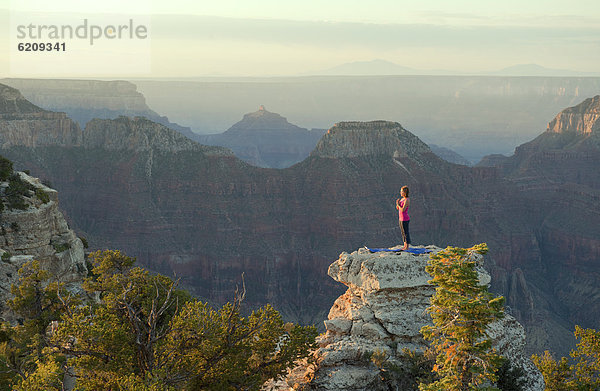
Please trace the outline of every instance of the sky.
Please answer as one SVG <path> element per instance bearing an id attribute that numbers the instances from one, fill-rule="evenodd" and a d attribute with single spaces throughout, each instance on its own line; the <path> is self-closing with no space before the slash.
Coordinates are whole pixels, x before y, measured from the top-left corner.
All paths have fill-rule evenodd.
<path id="1" fill-rule="evenodd" d="M 449 1 L 347 0 L 253 0 L 226 0 L 216 1 L 194 0 L 106 0 L 101 2 L 86 0 L 0 0 L 0 76 L 19 77 L 87 76 L 158 77 L 245 76 L 293 76 L 315 73 L 346 63 L 379 59 L 422 70 L 441 69 L 458 73 L 493 71 L 518 64 L 538 64 L 548 68 L 597 73 L 600 68 L 600 2 L 585 0 L 475 1 L 457 0 Z M 37 42 L 32 37 L 16 40 L 16 26 L 31 23 L 51 25 L 70 24 L 77 27 L 84 18 L 103 27 L 124 23 L 130 19 L 148 28 L 148 36 L 144 39 L 99 40 L 92 46 L 88 40 L 55 40 L 51 42 L 66 42 L 68 50 L 62 53 L 18 53 L 16 43 Z"/>

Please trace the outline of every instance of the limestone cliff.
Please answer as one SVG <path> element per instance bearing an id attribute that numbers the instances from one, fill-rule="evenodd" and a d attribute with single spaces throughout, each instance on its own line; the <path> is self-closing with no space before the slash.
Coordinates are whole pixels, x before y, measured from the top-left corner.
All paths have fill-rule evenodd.
<path id="1" fill-rule="evenodd" d="M 5 149 L 14 146 L 24 146 L 33 148 L 52 145 L 69 146 L 81 144 L 82 133 L 78 126 L 63 113 L 47 111 L 32 104 L 24 98 L 18 90 L 0 84 L 0 132 L 0 146 Z"/>
<path id="2" fill-rule="evenodd" d="M 0 197 L 4 207 L 0 214 L 0 251 L 2 258 L 0 265 L 0 302 L 4 304 L 10 296 L 11 285 L 17 281 L 19 268 L 25 263 L 31 260 L 38 260 L 42 268 L 49 271 L 53 277 L 71 286 L 75 286 L 82 281 L 87 274 L 83 245 L 81 241 L 69 227 L 58 207 L 58 199 L 57 192 L 41 183 L 38 179 L 21 172 L 15 173 L 27 189 L 20 197 L 20 208 L 12 208 L 7 200 L 9 186 L 8 182 L 0 182 Z M 11 320 L 13 316 L 3 304 L 0 308 L 0 317 L 6 320 Z"/>
<path id="3" fill-rule="evenodd" d="M 90 80 L 42 79 L 3 79 L 1 82 L 19 90 L 34 104 L 54 110 L 66 107 L 101 107 L 116 111 L 122 110 L 143 111 L 148 109 L 143 95 L 137 92 L 135 84 L 126 81 L 118 80 L 112 81 Z"/>
<path id="4" fill-rule="evenodd" d="M 564 109 L 548 124 L 546 131 L 541 134 L 533 140 L 517 147 L 514 156 L 509 159 L 496 162 L 498 166 L 503 167 L 507 172 L 529 170 L 532 166 L 539 165 L 541 169 L 550 172 L 555 169 L 548 170 L 546 166 L 558 166 L 560 175 L 566 174 L 562 166 L 570 167 L 567 175 L 573 175 L 569 162 L 581 162 L 585 166 L 591 161 L 596 159 L 596 156 L 600 150 L 600 95 L 587 99 L 575 106 Z"/>
<path id="5" fill-rule="evenodd" d="M 86 149 L 99 148 L 112 150 L 148 151 L 152 150 L 175 153 L 181 151 L 201 151 L 205 153 L 220 155 L 232 155 L 231 151 L 220 147 L 204 146 L 161 124 L 149 120 L 143 117 L 128 117 L 122 116 L 114 120 L 98 119 L 91 120 L 86 126 L 83 145 Z"/>
<path id="6" fill-rule="evenodd" d="M 600 95 L 596 95 L 595 97 L 587 99 L 576 106 L 561 111 L 548 125 L 547 131 L 555 133 L 573 132 L 585 135 L 600 131 Z"/>
<path id="7" fill-rule="evenodd" d="M 372 155 L 385 155 L 397 157 L 410 157 L 416 160 L 421 160 L 420 155 L 427 153 L 432 154 L 430 148 L 417 137 L 405 129 L 398 122 L 382 121 L 372 121 L 368 122 L 344 122 L 336 123 L 322 138 L 311 155 L 326 158 L 339 158 L 356 157 Z"/>
<path id="8" fill-rule="evenodd" d="M 24 98 L 18 90 L 2 84 L 0 84 L 0 113 L 2 118 L 7 117 L 13 114 L 34 113 L 43 112 L 46 111 L 36 106 Z"/>
<path id="9" fill-rule="evenodd" d="M 512 276 L 506 280 L 503 276 L 494 280 L 503 282 L 509 304 L 522 322 L 528 326 L 528 337 L 532 345 L 554 344 L 556 351 L 562 351 L 562 355 L 568 354 L 567 346 L 560 348 L 556 346 L 572 338 L 564 332 L 562 337 L 554 331 L 562 329 L 572 331 L 574 324 L 591 328 L 597 327 L 598 321 L 593 319 L 600 311 L 600 300 L 592 293 L 600 284 L 600 275 L 596 266 L 600 257 L 600 227 L 598 220 L 600 213 L 600 131 L 600 96 L 595 96 L 562 111 L 548 124 L 547 130 L 531 141 L 516 148 L 514 155 L 506 158 L 490 158 L 487 163 L 496 165 L 519 191 L 512 198 L 536 211 L 529 223 L 535 235 L 535 241 L 518 245 L 511 243 L 512 258 L 502 267 L 512 268 Z M 553 311 L 560 316 L 551 321 L 539 311 Z M 512 299 L 512 292 L 517 292 L 518 300 Z M 524 259 L 526 253 L 529 260 L 525 262 L 517 260 Z M 536 320 L 545 317 L 545 322 Z"/>
<path id="10" fill-rule="evenodd" d="M 103 81 L 99 80 L 42 79 L 24 79 L 9 78 L 0 80 L 0 82 L 17 89 L 30 101 L 34 104 L 48 110 L 64 112 L 83 129 L 89 121 L 95 118 L 110 119 L 120 116 L 143 116 L 177 131 L 194 140 L 197 135 L 189 128 L 170 122 L 166 116 L 161 116 L 149 107 L 143 94 L 137 91 L 136 85 L 130 82 L 122 80 Z"/>
<path id="11" fill-rule="evenodd" d="M 319 348 L 314 354 L 316 366 L 299 366 L 293 369 L 285 380 L 269 384 L 265 389 L 276 390 L 290 390 L 294 389 L 350 391 L 369 390 L 389 390 L 382 380 L 380 370 L 369 359 L 370 354 L 376 351 L 385 352 L 391 363 L 403 366 L 403 349 L 421 352 L 427 345 L 420 333 L 421 327 L 432 322 L 426 310 L 431 297 L 435 292 L 435 287 L 427 283 L 431 277 L 424 271 L 430 254 L 417 255 L 406 253 L 372 253 L 366 249 L 360 249 L 349 254 L 344 252 L 329 268 L 328 273 L 330 277 L 348 287 L 347 291 L 335 301 L 325 322 L 326 333 L 318 338 Z M 526 381 L 526 391 L 544 390 L 543 378 L 525 353 L 525 333 L 523 327 L 508 313 L 504 318 L 490 325 L 488 332 L 495 348 L 515 366 L 524 369 Z M 491 277 L 483 268 L 483 257 L 476 253 L 480 283 L 489 284 Z M 442 250 L 434 246 L 426 246 L 434 252 Z"/>
<path id="12" fill-rule="evenodd" d="M 5 149 L 16 147 L 36 148 L 54 146 L 66 147 L 103 148 L 111 150 L 128 150 L 143 151 L 154 150 L 174 152 L 181 151 L 201 151 L 205 153 L 221 155 L 232 155 L 231 151 L 217 147 L 209 147 L 201 145 L 178 132 L 166 126 L 143 117 L 131 117 L 121 116 L 113 120 L 99 119 L 94 119 L 89 122 L 84 132 L 64 113 L 48 111 L 32 104 L 16 89 L 0 84 L 0 148 Z"/>

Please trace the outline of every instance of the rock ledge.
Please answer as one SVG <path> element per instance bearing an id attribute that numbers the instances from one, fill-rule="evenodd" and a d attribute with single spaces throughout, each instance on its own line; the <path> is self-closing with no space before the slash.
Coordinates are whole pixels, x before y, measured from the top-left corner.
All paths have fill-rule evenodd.
<path id="1" fill-rule="evenodd" d="M 419 352 L 427 346 L 420 333 L 420 328 L 432 321 L 426 309 L 436 289 L 427 282 L 432 278 L 424 271 L 430 254 L 393 253 L 389 252 L 372 253 L 365 248 L 350 253 L 343 252 L 337 260 L 330 265 L 328 273 L 333 279 L 346 285 L 349 289 L 335 301 L 325 322 L 326 332 L 319 337 L 318 342 L 320 347 L 314 354 L 317 363 L 316 367 L 300 366 L 291 371 L 285 380 L 270 384 L 266 389 L 275 390 L 289 390 L 298 388 L 314 390 L 388 390 L 380 379 L 379 369 L 368 360 L 369 355 L 378 350 L 389 355 L 392 362 L 400 362 L 403 348 Z M 524 353 L 525 335 L 523 327 L 511 316 L 506 314 L 505 318 L 491 325 L 489 331 L 495 348 L 504 356 L 510 359 L 513 365 L 522 367 L 526 373 L 527 381 L 526 390 L 544 390 L 543 377 Z M 477 255 L 480 284 L 490 284 L 490 276 L 483 268 L 483 256 Z M 443 250 L 435 246 L 425 246 L 434 253 Z"/>

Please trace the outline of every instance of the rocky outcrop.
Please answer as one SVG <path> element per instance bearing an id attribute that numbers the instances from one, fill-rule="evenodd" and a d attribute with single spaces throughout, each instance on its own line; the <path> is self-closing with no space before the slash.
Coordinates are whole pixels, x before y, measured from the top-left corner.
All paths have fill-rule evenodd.
<path id="1" fill-rule="evenodd" d="M 323 158 L 349 158 L 373 155 L 385 155 L 397 157 L 410 157 L 420 160 L 420 155 L 431 152 L 430 148 L 417 137 L 402 127 L 399 123 L 386 121 L 373 121 L 369 122 L 340 122 L 330 128 L 310 155 Z"/>
<path id="2" fill-rule="evenodd" d="M 547 132 L 557 133 L 574 132 L 578 134 L 585 135 L 600 131 L 600 95 L 588 99 L 574 107 L 568 108 L 562 111 L 548 124 Z"/>
<path id="3" fill-rule="evenodd" d="M 330 265 L 328 273 L 330 277 L 348 287 L 347 291 L 335 301 L 325 322 L 326 333 L 318 338 L 319 348 L 314 354 L 316 365 L 306 367 L 300 366 L 292 370 L 286 380 L 271 384 L 267 389 L 276 390 L 290 390 L 294 389 L 350 391 L 367 390 L 389 390 L 382 380 L 380 369 L 373 364 L 369 358 L 373 352 L 384 352 L 390 363 L 401 366 L 406 359 L 403 350 L 422 351 L 428 346 L 419 332 L 422 327 L 432 322 L 426 310 L 435 291 L 435 287 L 427 283 L 432 277 L 424 271 L 429 259 L 429 254 L 416 255 L 408 253 L 372 253 L 366 249 L 360 249 L 350 254 L 343 252 L 339 259 Z M 523 328 L 511 315 L 507 315 L 489 326 L 488 333 L 495 349 L 515 366 L 524 369 L 526 381 L 525 389 L 529 391 L 544 390 L 543 378 L 524 351 L 526 337 Z M 483 257 L 477 254 L 480 284 L 490 283 L 490 276 L 483 268 Z M 434 252 L 442 250 L 434 246 L 426 246 Z"/>
<path id="4" fill-rule="evenodd" d="M 242 120 L 235 124 L 229 129 L 230 131 L 243 130 L 272 130 L 283 131 L 287 130 L 292 131 L 299 131 L 306 130 L 288 122 L 286 118 L 277 113 L 267 111 L 263 105 L 260 105 L 258 110 L 255 112 L 245 114 Z"/>
<path id="5" fill-rule="evenodd" d="M 63 113 L 52 112 L 44 110 L 32 104 L 24 98 L 18 90 L 0 84 L 0 146 L 5 149 L 14 146 L 24 146 L 32 148 L 55 145 L 65 146 L 80 145 L 82 138 L 82 133 L 78 126 Z"/>
<path id="6" fill-rule="evenodd" d="M 114 120 L 92 119 L 84 131 L 64 113 L 49 111 L 37 107 L 24 98 L 19 91 L 13 88 L 0 84 L 0 147 L 5 148 L 20 147 L 35 148 L 53 146 L 67 147 L 102 148 L 113 150 L 128 150 L 145 151 L 152 150 L 173 152 L 184 151 L 200 151 L 204 153 L 223 155 L 232 155 L 231 151 L 221 148 L 204 146 L 161 124 L 151 121 L 144 117 L 131 117 L 121 116 Z"/>
<path id="7" fill-rule="evenodd" d="M 0 84 L 0 112 L 1 118 L 9 117 L 14 114 L 26 114 L 43 112 L 44 110 L 36 106 L 27 100 L 22 96 L 21 92 L 14 88 L 12 88 L 6 85 Z"/>
<path id="8" fill-rule="evenodd" d="M 154 151 L 176 153 L 182 151 L 198 151 L 204 153 L 228 156 L 233 154 L 225 148 L 204 146 L 163 125 L 149 120 L 143 117 L 128 117 L 122 116 L 114 120 L 95 119 L 89 122 L 85 129 L 83 145 L 87 149 L 100 148 L 109 150 Z"/>
<path id="9" fill-rule="evenodd" d="M 18 270 L 25 263 L 31 260 L 39 260 L 41 268 L 49 271 L 53 277 L 73 288 L 82 282 L 87 273 L 82 242 L 69 227 L 58 207 L 58 200 L 57 191 L 46 186 L 37 179 L 21 172 L 15 174 L 32 190 L 25 191 L 21 199 L 23 203 L 20 209 L 13 208 L 6 202 L 7 182 L 0 182 L 0 194 L 5 207 L 0 216 L 0 251 L 2 258 L 0 265 L 0 302 L 4 304 L 10 296 L 10 286 L 18 280 Z M 11 320 L 14 315 L 3 305 L 0 312 L 0 317 L 6 320 Z"/>
<path id="10" fill-rule="evenodd" d="M 548 125 L 547 130 L 531 141 L 516 148 L 514 156 L 499 158 L 490 157 L 486 162 L 499 168 L 517 190 L 515 200 L 528 206 L 535 221 L 530 222 L 536 240 L 513 237 L 510 243 L 512 256 L 505 261 L 501 268 L 512 271 L 494 280 L 501 282 L 507 299 L 507 303 L 526 326 L 531 345 L 552 344 L 554 350 L 565 356 L 572 347 L 572 330 L 575 324 L 585 327 L 595 328 L 599 322 L 591 319 L 600 315 L 600 302 L 591 294 L 600 284 L 599 270 L 591 266 L 599 257 L 600 230 L 597 223 L 600 212 L 600 135 L 598 131 L 600 124 L 600 96 L 596 96 L 560 112 Z M 559 316 L 548 316 L 552 311 Z"/>
<path id="11" fill-rule="evenodd" d="M 138 92 L 135 84 L 127 81 L 119 80 L 112 81 L 88 80 L 44 79 L 1 79 L 3 83 L 21 91 L 31 102 L 41 107 L 46 107 L 51 110 L 55 111 L 61 108 L 70 107 L 100 107 L 116 111 L 124 110 L 139 111 L 148 110 L 144 96 Z"/>
<path id="12" fill-rule="evenodd" d="M 45 109 L 60 112 L 64 112 L 82 128 L 94 118 L 111 119 L 121 116 L 142 116 L 175 130 L 195 141 L 197 135 L 189 128 L 170 122 L 166 116 L 161 116 L 146 105 L 146 99 L 137 89 L 136 85 L 130 82 L 122 80 L 107 81 L 95 80 L 41 79 L 10 79 L 0 79 L 0 82 L 19 90 L 30 102 Z"/>
<path id="13" fill-rule="evenodd" d="M 224 146 L 231 149 L 238 158 L 258 167 L 285 168 L 304 160 L 311 152 L 325 131 L 320 129 L 314 129 L 310 130 L 302 128 L 288 122 L 287 119 L 276 113 L 269 112 L 261 105 L 258 111 L 244 115 L 243 119 L 232 126 L 225 133 L 199 136 L 195 139 L 204 144 Z"/>

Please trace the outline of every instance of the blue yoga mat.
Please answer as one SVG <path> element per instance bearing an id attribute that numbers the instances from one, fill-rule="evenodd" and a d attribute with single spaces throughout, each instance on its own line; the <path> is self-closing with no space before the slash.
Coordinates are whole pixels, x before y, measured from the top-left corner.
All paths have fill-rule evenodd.
<path id="1" fill-rule="evenodd" d="M 432 250 L 424 248 L 410 248 L 406 250 L 397 249 L 381 248 L 370 248 L 365 246 L 369 251 L 374 252 L 402 252 L 402 251 L 414 254 L 421 254 L 428 253 L 432 252 Z"/>

